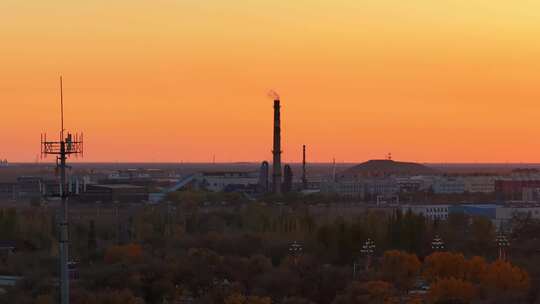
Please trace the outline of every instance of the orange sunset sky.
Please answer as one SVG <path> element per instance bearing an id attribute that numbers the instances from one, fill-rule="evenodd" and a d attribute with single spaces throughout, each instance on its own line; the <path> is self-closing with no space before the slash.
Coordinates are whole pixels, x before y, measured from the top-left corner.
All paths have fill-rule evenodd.
<path id="1" fill-rule="evenodd" d="M 265 94 L 270 89 L 276 89 L 282 96 L 283 157 L 285 161 L 300 161 L 301 145 L 307 144 L 310 161 L 329 162 L 335 156 L 338 161 L 358 162 L 392 153 L 399 160 L 434 162 L 540 162 L 540 1 L 516 0 L 216 0 L 95 0 L 89 1 L 47 0 L 1 0 L 0 8 L 0 157 L 13 161 L 33 162 L 39 152 L 40 132 L 56 133 L 59 127 L 58 76 L 63 75 L 67 129 L 85 132 L 85 161 L 209 162 L 215 153 L 217 162 L 271 160 L 272 130 L 272 102 Z"/>

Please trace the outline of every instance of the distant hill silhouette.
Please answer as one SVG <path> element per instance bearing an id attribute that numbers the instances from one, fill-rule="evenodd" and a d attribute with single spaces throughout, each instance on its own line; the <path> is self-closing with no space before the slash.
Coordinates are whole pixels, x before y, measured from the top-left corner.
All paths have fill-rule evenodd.
<path id="1" fill-rule="evenodd" d="M 421 164 L 409 162 L 401 162 L 390 160 L 370 160 L 368 161 L 347 169 L 339 174 L 340 177 L 345 178 L 370 177 L 400 176 L 425 175 L 430 175 L 437 174 L 439 171 Z"/>

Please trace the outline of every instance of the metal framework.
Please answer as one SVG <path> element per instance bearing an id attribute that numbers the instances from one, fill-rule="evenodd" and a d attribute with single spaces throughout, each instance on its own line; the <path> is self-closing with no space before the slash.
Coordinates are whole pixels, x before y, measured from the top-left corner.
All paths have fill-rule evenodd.
<path id="1" fill-rule="evenodd" d="M 289 252 L 293 259 L 295 265 L 297 264 L 299 256 L 302 254 L 303 250 L 303 245 L 296 241 L 292 242 L 289 247 Z"/>
<path id="2" fill-rule="evenodd" d="M 366 256 L 366 266 L 365 264 L 366 271 L 368 271 L 370 267 L 371 263 L 371 260 L 376 248 L 375 242 L 372 239 L 368 238 L 364 243 L 360 252 Z"/>
<path id="3" fill-rule="evenodd" d="M 432 246 L 432 250 L 435 251 L 444 251 L 445 249 L 445 244 L 441 237 L 439 235 L 435 235 L 433 239 L 431 244 Z"/>
<path id="4" fill-rule="evenodd" d="M 69 304 L 69 255 L 68 250 L 69 246 L 68 207 L 68 191 L 66 183 L 67 179 L 66 174 L 66 159 L 71 156 L 83 155 L 83 135 L 69 133 L 64 137 L 65 132 L 63 114 L 63 96 L 62 77 L 60 77 L 61 124 L 60 137 L 58 141 L 48 141 L 46 134 L 41 134 L 41 154 L 43 158 L 49 155 L 55 155 L 56 159 L 57 168 L 60 172 L 60 194 L 62 205 L 60 220 L 59 239 L 59 258 L 60 294 L 59 299 L 61 304 Z"/>
<path id="5" fill-rule="evenodd" d="M 508 239 L 505 234 L 501 231 L 497 234 L 497 235 L 495 240 L 497 244 L 498 250 L 498 259 L 501 260 L 506 261 L 508 258 L 508 248 L 510 247 L 510 243 Z"/>

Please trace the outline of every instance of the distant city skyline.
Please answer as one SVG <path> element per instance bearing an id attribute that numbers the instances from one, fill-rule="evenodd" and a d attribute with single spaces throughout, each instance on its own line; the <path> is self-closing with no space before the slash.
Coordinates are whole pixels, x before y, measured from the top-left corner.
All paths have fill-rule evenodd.
<path id="1" fill-rule="evenodd" d="M 84 4 L 71 1 L 6 0 L 0 4 L 0 39 L 4 42 L 0 51 L 0 158 L 15 162 L 34 162 L 39 152 L 39 134 L 46 131 L 50 137 L 58 133 L 58 75 L 63 74 L 67 129 L 85 133 L 85 162 L 212 162 L 214 154 L 217 162 L 272 160 L 272 100 L 265 95 L 273 88 L 281 95 L 283 163 L 302 161 L 302 144 L 308 145 L 308 162 L 357 162 L 384 158 L 390 151 L 396 160 L 423 162 L 462 163 L 540 163 L 540 124 L 537 118 L 540 107 L 540 47 L 537 42 L 540 32 L 540 3 L 478 0 L 436 1 L 418 0 L 268 1 L 172 1 L 92 1 Z"/>

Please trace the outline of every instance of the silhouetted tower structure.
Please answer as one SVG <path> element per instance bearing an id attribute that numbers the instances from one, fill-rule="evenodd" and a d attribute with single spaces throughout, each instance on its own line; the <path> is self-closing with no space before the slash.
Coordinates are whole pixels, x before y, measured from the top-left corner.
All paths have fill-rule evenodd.
<path id="1" fill-rule="evenodd" d="M 441 237 L 439 235 L 435 235 L 433 239 L 431 244 L 432 248 L 432 250 L 436 252 L 443 251 L 445 250 L 445 244 Z"/>
<path id="2" fill-rule="evenodd" d="M 289 253 L 292 258 L 293 258 L 293 262 L 295 266 L 298 264 L 298 260 L 301 255 L 302 255 L 303 249 L 303 245 L 300 243 L 296 241 L 295 241 L 289 245 Z"/>
<path id="3" fill-rule="evenodd" d="M 65 136 L 63 108 L 63 96 L 62 77 L 60 77 L 60 92 L 61 114 L 61 128 L 59 141 L 48 141 L 45 133 L 41 135 L 41 155 L 45 157 L 50 154 L 55 155 L 56 157 L 57 168 L 60 173 L 60 195 L 62 203 L 59 224 L 59 272 L 60 304 L 69 304 L 69 256 L 68 252 L 69 240 L 68 213 L 68 191 L 66 173 L 66 159 L 72 155 L 82 155 L 83 151 L 83 136 L 75 134 L 74 137 L 70 132 Z"/>
<path id="4" fill-rule="evenodd" d="M 287 193 L 292 191 L 293 175 L 292 169 L 291 169 L 290 165 L 285 165 L 284 168 L 284 172 L 283 191 L 285 193 Z"/>
<path id="5" fill-rule="evenodd" d="M 267 161 L 263 161 L 260 168 L 259 179 L 259 184 L 261 191 L 261 192 L 266 193 L 269 191 L 269 164 Z"/>
<path id="6" fill-rule="evenodd" d="M 498 251 L 498 259 L 504 261 L 508 260 L 508 248 L 510 247 L 510 243 L 508 239 L 505 234 L 501 231 L 497 234 L 496 239 L 496 240 Z"/>
<path id="7" fill-rule="evenodd" d="M 307 176 L 306 169 L 306 145 L 303 145 L 303 149 L 302 168 L 302 187 L 304 190 L 308 188 Z"/>
<path id="8" fill-rule="evenodd" d="M 375 252 L 376 248 L 376 244 L 375 243 L 372 239 L 368 238 L 364 243 L 360 251 L 366 256 L 366 261 L 365 268 L 367 272 L 370 269 L 372 257 Z"/>
<path id="9" fill-rule="evenodd" d="M 280 99 L 276 92 L 271 92 L 274 99 L 274 121 L 273 144 L 273 171 L 272 178 L 273 192 L 280 195 L 281 191 L 282 176 L 281 165 L 281 152 L 282 154 L 281 145 L 281 138 L 280 115 Z"/>
<path id="10" fill-rule="evenodd" d="M 335 182 L 336 182 L 336 162 L 335 158 L 333 158 L 332 173 L 332 181 Z"/>

